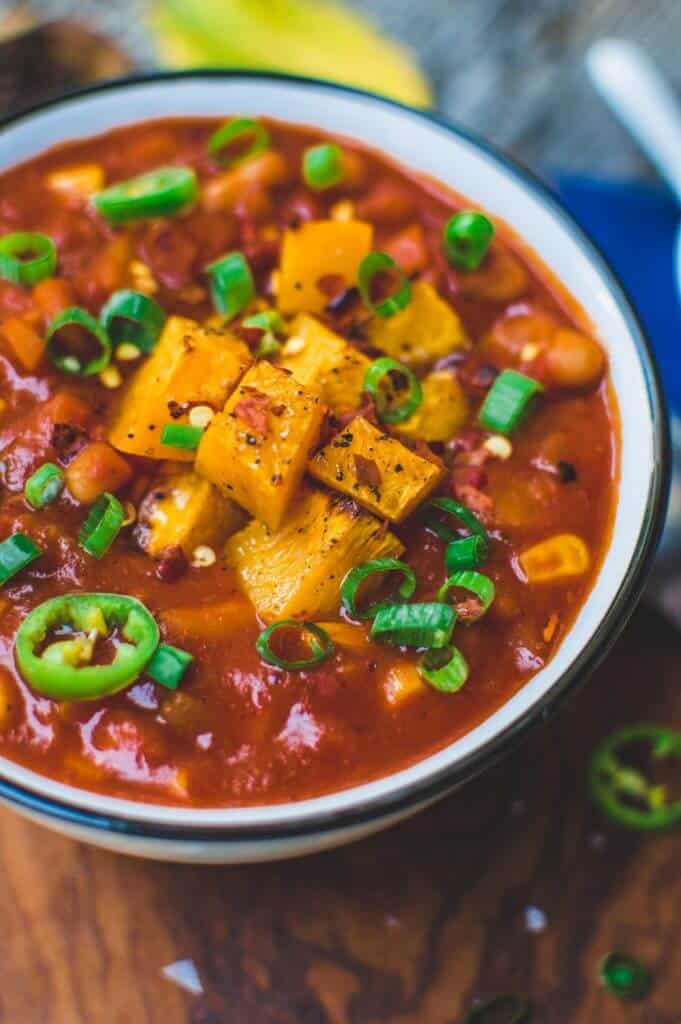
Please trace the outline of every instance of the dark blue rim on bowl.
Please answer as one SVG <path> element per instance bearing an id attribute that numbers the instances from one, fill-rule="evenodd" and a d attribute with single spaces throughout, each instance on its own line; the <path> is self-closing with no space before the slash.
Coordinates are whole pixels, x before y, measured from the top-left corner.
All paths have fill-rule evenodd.
<path id="1" fill-rule="evenodd" d="M 584 681 L 604 658 L 627 623 L 642 592 L 664 523 L 670 476 L 669 438 L 666 405 L 653 352 L 629 299 L 605 257 L 574 220 L 563 205 L 534 174 L 472 132 L 433 113 L 420 110 L 361 89 L 301 76 L 245 70 L 210 69 L 155 72 L 124 77 L 70 92 L 26 108 L 0 122 L 0 133 L 36 114 L 75 100 L 124 87 L 190 79 L 219 80 L 254 80 L 314 87 L 361 97 L 424 120 L 469 143 L 493 160 L 504 173 L 513 177 L 538 199 L 577 243 L 587 259 L 605 279 L 633 338 L 644 373 L 653 424 L 654 460 L 646 514 L 640 530 L 636 551 L 615 597 L 590 640 L 542 698 L 511 725 L 461 760 L 418 782 L 406 783 L 393 792 L 360 801 L 343 811 L 325 810 L 296 821 L 296 803 L 291 803 L 289 820 L 279 824 L 216 825 L 198 827 L 148 823 L 116 814 L 103 814 L 81 809 L 55 798 L 42 796 L 28 788 L 0 778 L 0 799 L 34 814 L 74 826 L 145 839 L 220 843 L 292 839 L 355 828 L 403 813 L 442 796 L 494 763 L 525 735 L 532 724 L 550 717 L 562 697 Z M 270 810 L 287 805 L 269 805 Z"/>

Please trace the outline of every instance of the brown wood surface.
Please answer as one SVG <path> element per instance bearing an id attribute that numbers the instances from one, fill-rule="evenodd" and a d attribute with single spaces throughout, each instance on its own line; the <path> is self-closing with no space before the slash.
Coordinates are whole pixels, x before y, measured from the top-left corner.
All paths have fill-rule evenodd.
<path id="1" fill-rule="evenodd" d="M 642 609 L 607 662 L 589 684 L 501 764 L 435 808 L 382 835 L 344 849 L 298 861 L 244 868 L 210 868 L 156 864 L 107 854 L 52 835 L 4 811 L 0 816 L 0 900 L 3 940 L 0 961 L 0 1024 L 393 1024 L 458 1024 L 475 998 L 505 991 L 531 995 L 538 1024 L 681 1024 L 681 832 L 640 836 L 607 824 L 586 798 L 585 769 L 592 746 L 614 726 L 641 719 L 681 724 L 681 638 L 654 614 Z M 646 1001 L 626 1006 L 599 988 L 595 974 L 599 958 L 613 947 L 634 954 L 651 966 L 655 985 Z M 193 958 L 206 992 L 192 997 L 160 975 L 164 964 Z M 538 907 L 548 916 L 545 930 L 534 934 L 526 927 L 525 908 Z"/>

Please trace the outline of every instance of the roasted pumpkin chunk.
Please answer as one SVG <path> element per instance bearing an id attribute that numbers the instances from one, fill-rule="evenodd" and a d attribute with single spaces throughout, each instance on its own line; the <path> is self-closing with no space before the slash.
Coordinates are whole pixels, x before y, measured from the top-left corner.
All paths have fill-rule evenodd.
<path id="1" fill-rule="evenodd" d="M 356 285 L 359 264 L 371 249 L 373 229 L 370 224 L 360 221 L 321 220 L 308 222 L 296 229 L 290 229 L 285 232 L 283 241 L 278 294 L 278 306 L 283 314 L 303 312 L 318 313 L 324 310 L 331 296 L 324 288 L 326 280 L 340 289 Z"/>
<path id="2" fill-rule="evenodd" d="M 291 336 L 283 348 L 280 365 L 289 369 L 300 383 L 319 392 L 324 403 L 336 413 L 343 413 L 356 409 L 360 403 L 365 373 L 371 361 L 346 340 L 328 328 L 313 316 L 301 314 L 291 324 Z"/>
<path id="3" fill-rule="evenodd" d="M 347 495 L 377 515 L 395 522 L 402 522 L 431 493 L 443 476 L 444 468 L 438 463 L 413 452 L 398 440 L 378 429 L 362 417 L 357 417 L 349 425 L 334 436 L 329 443 L 314 455 L 307 466 L 311 475 L 326 485 Z"/>
<path id="4" fill-rule="evenodd" d="M 395 426 L 396 431 L 407 437 L 415 439 L 420 438 L 428 442 L 447 441 L 465 424 L 468 414 L 468 404 L 465 393 L 453 373 L 446 371 L 435 371 L 422 379 L 423 401 L 417 411 L 407 420 Z"/>
<path id="5" fill-rule="evenodd" d="M 189 559 L 198 545 L 219 546 L 233 533 L 244 525 L 247 515 L 236 503 L 223 496 L 216 487 L 189 469 L 177 466 L 167 466 L 160 474 L 140 505 L 135 533 L 140 546 L 151 556 L 158 556 L 168 547 L 180 546 Z"/>
<path id="6" fill-rule="evenodd" d="M 226 546 L 227 561 L 235 569 L 242 587 L 263 620 L 268 621 L 294 616 L 309 619 L 316 619 L 337 614 L 340 604 L 340 586 L 347 572 L 360 562 L 381 557 L 400 557 L 404 546 L 374 518 L 358 509 L 354 504 L 323 491 L 307 490 L 302 492 L 285 523 L 278 531 L 270 532 L 263 523 L 253 522 L 230 538 Z"/>
<path id="7" fill-rule="evenodd" d="M 368 329 L 368 337 L 371 345 L 408 366 L 425 366 L 458 350 L 468 346 L 469 342 L 459 316 L 439 295 L 435 288 L 428 282 L 416 282 L 412 287 L 411 301 L 404 310 L 388 318 L 378 316 L 373 318 Z"/>
<path id="8" fill-rule="evenodd" d="M 169 318 L 154 350 L 129 383 L 109 433 L 109 442 L 119 450 L 148 457 L 192 461 L 196 453 L 161 445 L 162 427 L 169 422 L 186 423 L 192 406 L 208 405 L 215 410 L 221 409 L 251 361 L 247 346 L 227 331 L 203 326 L 190 319 L 174 316 Z"/>
<path id="9" fill-rule="evenodd" d="M 256 518 L 275 530 L 282 521 L 305 470 L 309 452 L 319 436 L 325 409 L 318 395 L 301 385 L 290 372 L 262 360 L 248 371 L 220 414 L 215 417 L 204 434 L 197 453 L 196 471 L 249 511 Z"/>

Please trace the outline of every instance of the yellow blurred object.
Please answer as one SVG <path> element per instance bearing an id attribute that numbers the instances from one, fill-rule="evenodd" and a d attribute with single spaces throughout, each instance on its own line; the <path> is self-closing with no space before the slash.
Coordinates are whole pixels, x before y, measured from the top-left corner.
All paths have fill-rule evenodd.
<path id="1" fill-rule="evenodd" d="M 360 14 L 328 0 L 158 0 L 152 9 L 151 20 L 162 60 L 168 65 L 176 67 L 214 66 L 276 70 L 307 76 L 333 79 L 342 83 L 367 89 L 415 106 L 429 107 L 433 98 L 428 82 L 406 49 L 384 37 Z"/>

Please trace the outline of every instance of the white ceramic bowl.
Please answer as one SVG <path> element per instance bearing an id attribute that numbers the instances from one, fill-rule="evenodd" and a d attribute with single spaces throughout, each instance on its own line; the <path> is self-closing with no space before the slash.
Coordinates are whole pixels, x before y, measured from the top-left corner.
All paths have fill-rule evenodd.
<path id="1" fill-rule="evenodd" d="M 6 122 L 0 134 L 0 170 L 32 157 L 47 147 L 135 121 L 166 116 L 215 115 L 267 115 L 353 136 L 413 168 L 439 178 L 480 206 L 502 217 L 533 247 L 584 308 L 609 356 L 622 416 L 621 493 L 611 546 L 594 587 L 571 630 L 551 662 L 487 720 L 460 739 L 413 766 L 373 782 L 314 799 L 281 805 L 230 809 L 186 809 L 115 799 L 58 783 L 0 757 L 0 798 L 27 816 L 63 833 L 112 849 L 160 859 L 223 862 L 275 859 L 324 849 L 383 828 L 443 795 L 494 760 L 533 720 L 550 715 L 559 697 L 593 668 L 626 622 L 639 596 L 662 522 L 666 495 L 667 430 L 663 402 L 650 352 L 629 304 L 601 256 L 556 201 L 537 181 L 478 139 L 440 119 L 358 91 L 314 81 L 266 74 L 200 72 L 185 74 L 165 74 L 102 85 L 73 96 L 53 101 Z"/>

